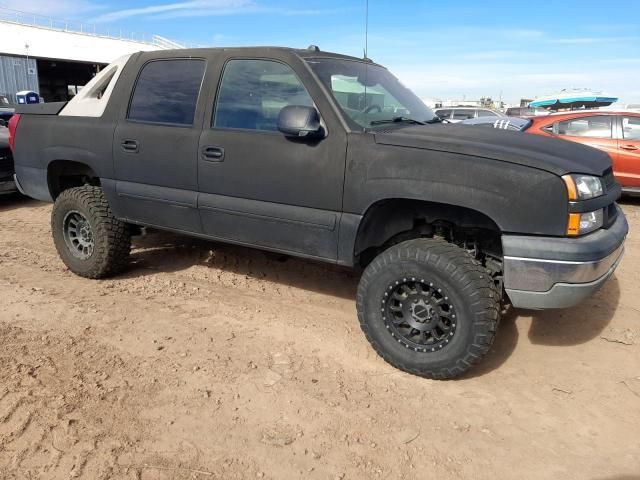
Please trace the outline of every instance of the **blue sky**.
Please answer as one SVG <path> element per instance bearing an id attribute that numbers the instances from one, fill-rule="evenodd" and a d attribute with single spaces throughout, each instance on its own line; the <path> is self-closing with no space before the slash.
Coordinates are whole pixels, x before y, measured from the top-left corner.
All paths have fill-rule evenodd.
<path id="1" fill-rule="evenodd" d="M 622 103 L 640 103 L 640 0 L 619 0 L 607 3 L 591 0 L 556 0 L 552 2 L 509 2 L 493 0 L 463 0 L 451 1 L 429 0 L 369 0 L 369 56 L 388 67 L 420 96 L 451 99 L 503 96 L 508 102 L 555 92 L 562 88 L 586 87 L 619 96 Z M 1 6 L 61 17 L 66 17 L 130 31 L 158 34 L 176 40 L 206 46 L 276 45 L 305 47 L 313 42 L 323 49 L 361 56 L 364 45 L 364 0 L 327 0 L 314 2 L 262 0 L 147 0 L 143 1 L 103 0 L 16 0 L 0 2 Z"/>

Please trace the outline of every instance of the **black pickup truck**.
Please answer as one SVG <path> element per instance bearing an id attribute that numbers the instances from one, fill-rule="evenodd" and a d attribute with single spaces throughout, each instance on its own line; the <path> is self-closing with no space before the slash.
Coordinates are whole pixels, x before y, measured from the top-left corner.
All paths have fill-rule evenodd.
<path id="1" fill-rule="evenodd" d="M 18 188 L 28 196 L 54 203 L 51 226 L 54 242 L 68 269 L 89 279 L 114 275 L 127 266 L 131 234 L 142 225 L 363 269 L 357 295 L 357 310 L 362 330 L 377 352 L 396 368 L 435 379 L 459 376 L 486 354 L 494 340 L 503 304 L 536 309 L 568 307 L 591 295 L 608 279 L 620 261 L 628 228 L 624 215 L 615 203 L 620 193 L 607 154 L 577 144 L 515 132 L 445 125 L 385 68 L 369 60 L 322 52 L 317 49 L 260 48 L 202 49 L 139 53 L 119 59 L 100 73 L 69 103 L 20 107 L 11 122 Z"/>

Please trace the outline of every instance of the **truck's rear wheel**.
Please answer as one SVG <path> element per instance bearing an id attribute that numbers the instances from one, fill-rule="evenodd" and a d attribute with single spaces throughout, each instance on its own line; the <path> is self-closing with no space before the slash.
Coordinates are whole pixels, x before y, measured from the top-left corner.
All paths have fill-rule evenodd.
<path id="1" fill-rule="evenodd" d="M 357 307 L 361 328 L 376 351 L 389 363 L 402 370 L 428 378 L 445 379 L 459 376 L 476 363 L 488 352 L 493 342 L 500 314 L 500 295 L 493 281 L 484 268 L 476 263 L 468 253 L 459 247 L 437 239 L 418 239 L 403 242 L 388 249 L 375 258 L 364 271 L 358 290 Z"/>
<path id="2" fill-rule="evenodd" d="M 102 278 L 119 272 L 126 266 L 130 251 L 131 240 L 128 226 L 114 217 L 100 187 L 87 185 L 63 191 L 56 200 L 52 212 L 51 227 L 56 248 L 65 265 L 75 274 L 89 278 Z"/>

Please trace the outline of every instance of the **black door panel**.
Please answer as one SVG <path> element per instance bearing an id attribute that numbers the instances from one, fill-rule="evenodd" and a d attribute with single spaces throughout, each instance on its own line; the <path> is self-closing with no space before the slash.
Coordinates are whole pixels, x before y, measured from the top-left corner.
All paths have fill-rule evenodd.
<path id="1" fill-rule="evenodd" d="M 127 122 L 117 125 L 114 141 L 114 162 L 116 178 L 116 190 L 130 219 L 139 222 L 196 232 L 202 232 L 200 221 L 195 221 L 197 215 L 197 166 L 199 129 L 140 124 Z M 135 148 L 129 149 L 124 147 L 125 143 L 131 146 L 132 139 L 137 139 Z M 165 200 L 175 200 L 179 197 L 180 201 L 172 206 Z M 181 192 L 177 197 L 173 192 Z M 174 215 L 171 210 L 178 210 Z"/>
<path id="2" fill-rule="evenodd" d="M 201 231 L 200 219 L 197 207 L 197 193 L 191 190 L 185 190 L 121 181 L 117 181 L 115 188 L 116 200 L 121 211 L 126 212 L 125 220 L 141 221 L 146 224 L 157 226 L 167 226 L 177 229 L 194 232 Z"/>
<path id="3" fill-rule="evenodd" d="M 213 236 L 220 236 L 236 242 L 324 258 L 334 258 L 336 254 L 337 223 L 338 213 L 302 207 L 210 194 L 200 194 L 199 205 L 202 215 L 204 231 Z"/>

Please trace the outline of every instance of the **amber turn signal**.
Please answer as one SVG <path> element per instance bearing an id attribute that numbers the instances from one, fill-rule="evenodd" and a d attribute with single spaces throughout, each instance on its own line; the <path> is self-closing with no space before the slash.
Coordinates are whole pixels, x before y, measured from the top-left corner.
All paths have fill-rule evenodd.
<path id="1" fill-rule="evenodd" d="M 568 222 L 567 233 L 568 236 L 575 236 L 579 235 L 580 231 L 580 227 L 581 215 L 580 213 L 570 213 Z"/>
<path id="2" fill-rule="evenodd" d="M 577 188 L 574 180 L 571 175 L 563 175 L 562 178 L 566 186 L 569 200 L 574 201 L 578 199 Z M 578 219 L 578 225 L 579 223 L 579 217 Z"/>

